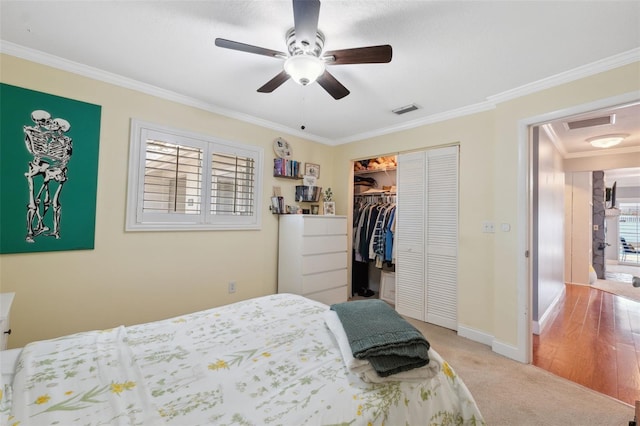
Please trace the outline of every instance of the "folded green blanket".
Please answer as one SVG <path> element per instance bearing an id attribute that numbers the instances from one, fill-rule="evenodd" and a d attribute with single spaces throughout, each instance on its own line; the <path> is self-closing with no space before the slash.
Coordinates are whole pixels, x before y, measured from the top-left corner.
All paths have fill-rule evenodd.
<path id="1" fill-rule="evenodd" d="M 331 309 L 336 312 L 342 324 L 348 339 L 354 358 L 368 360 L 380 377 L 384 377 L 423 366 L 429 363 L 428 352 L 430 344 L 419 331 L 400 316 L 396 311 L 383 301 L 378 299 L 360 300 L 331 305 Z"/>

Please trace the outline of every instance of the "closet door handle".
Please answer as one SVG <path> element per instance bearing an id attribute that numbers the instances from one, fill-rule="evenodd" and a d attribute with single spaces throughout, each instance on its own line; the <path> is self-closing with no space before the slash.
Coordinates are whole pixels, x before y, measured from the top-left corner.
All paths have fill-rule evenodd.
<path id="1" fill-rule="evenodd" d="M 12 331 L 10 328 L 9 330 L 5 331 L 4 330 L 4 334 L 10 335 Z"/>

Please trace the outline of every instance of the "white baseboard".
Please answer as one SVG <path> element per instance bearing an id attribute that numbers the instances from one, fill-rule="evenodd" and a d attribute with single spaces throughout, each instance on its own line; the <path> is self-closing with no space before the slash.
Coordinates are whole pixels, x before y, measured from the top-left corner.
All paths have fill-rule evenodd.
<path id="1" fill-rule="evenodd" d="M 476 342 L 484 344 L 491 347 L 493 340 L 493 336 L 481 331 L 470 328 L 460 324 L 458 324 L 457 331 L 459 336 L 467 338 Z"/>
<path id="2" fill-rule="evenodd" d="M 512 359 L 519 362 L 526 362 L 522 358 L 521 351 L 517 347 L 501 342 L 494 340 L 491 346 L 493 351 L 508 358 Z"/>
<path id="3" fill-rule="evenodd" d="M 501 355 L 519 362 L 526 362 L 523 358 L 521 351 L 516 347 L 498 341 L 491 335 L 475 329 L 458 324 L 458 335 L 491 347 L 492 351 Z"/>
<path id="4" fill-rule="evenodd" d="M 538 335 L 542 333 L 547 325 L 554 319 L 557 313 L 558 309 L 558 303 L 563 296 L 565 295 L 566 291 L 566 286 L 563 286 L 562 289 L 554 299 L 547 310 L 543 314 L 541 318 L 537 321 L 532 321 L 532 333 Z"/>

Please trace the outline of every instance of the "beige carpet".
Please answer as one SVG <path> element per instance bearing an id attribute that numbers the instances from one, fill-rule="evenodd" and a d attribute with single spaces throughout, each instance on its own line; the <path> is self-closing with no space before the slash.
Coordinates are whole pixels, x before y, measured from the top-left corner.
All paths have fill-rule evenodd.
<path id="1" fill-rule="evenodd" d="M 630 299 L 635 301 L 640 302 L 640 287 L 633 287 L 631 282 L 620 282 L 616 281 L 602 280 L 598 279 L 595 283 L 591 285 L 592 287 Z"/>
<path id="2" fill-rule="evenodd" d="M 460 376 L 474 396 L 487 424 L 491 426 L 567 426 L 571 425 L 590 426 L 626 426 L 634 415 L 634 408 L 616 400 L 551 374 L 532 365 L 522 364 L 494 353 L 489 347 L 459 336 L 453 331 L 419 321 L 408 319 L 414 326 L 420 329 L 436 351 L 451 365 L 456 373 Z"/>

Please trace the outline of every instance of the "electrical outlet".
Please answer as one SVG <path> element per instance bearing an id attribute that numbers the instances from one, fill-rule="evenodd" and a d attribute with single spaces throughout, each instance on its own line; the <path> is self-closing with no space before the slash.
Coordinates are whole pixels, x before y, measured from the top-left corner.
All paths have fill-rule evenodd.
<path id="1" fill-rule="evenodd" d="M 236 282 L 234 281 L 230 281 L 228 284 L 228 293 L 235 293 L 236 291 Z"/>
<path id="2" fill-rule="evenodd" d="M 482 232 L 485 233 L 494 233 L 495 231 L 495 226 L 494 222 L 488 221 L 484 221 L 482 225 Z"/>

